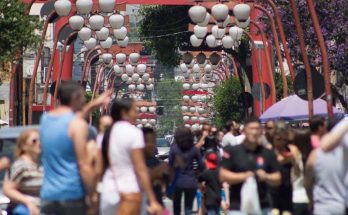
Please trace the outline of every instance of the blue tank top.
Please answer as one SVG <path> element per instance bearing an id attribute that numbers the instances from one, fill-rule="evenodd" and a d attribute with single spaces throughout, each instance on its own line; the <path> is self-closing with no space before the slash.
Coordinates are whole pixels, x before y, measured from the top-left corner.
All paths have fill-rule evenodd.
<path id="1" fill-rule="evenodd" d="M 44 175 L 43 184 L 41 190 L 41 199 L 51 201 L 55 201 L 76 200 L 84 198 L 85 194 L 84 186 L 80 175 L 73 143 L 68 133 L 69 123 L 75 118 L 75 114 L 71 112 L 64 115 L 54 116 L 46 114 L 41 117 L 40 130 L 42 149 L 42 162 L 44 169 Z"/>

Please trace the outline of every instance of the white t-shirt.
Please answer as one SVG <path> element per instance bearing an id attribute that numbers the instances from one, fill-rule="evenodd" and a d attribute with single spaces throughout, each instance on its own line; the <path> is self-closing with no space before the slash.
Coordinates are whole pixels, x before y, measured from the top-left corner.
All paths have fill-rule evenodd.
<path id="1" fill-rule="evenodd" d="M 237 144 L 239 144 L 243 143 L 246 137 L 244 134 L 240 134 L 242 135 L 239 135 L 235 137 L 236 139 Z"/>
<path id="2" fill-rule="evenodd" d="M 222 140 L 222 146 L 225 147 L 229 145 L 234 146 L 234 145 L 238 145 L 238 143 L 234 135 L 229 132 L 225 134 Z"/>
<path id="3" fill-rule="evenodd" d="M 110 168 L 112 172 L 113 177 L 116 182 L 117 189 L 121 193 L 133 193 L 140 192 L 140 189 L 137 178 L 132 161 L 131 156 L 131 150 L 144 148 L 144 138 L 141 130 L 137 128 L 128 122 L 124 121 L 115 123 L 112 128 L 110 136 L 109 154 L 110 160 Z"/>

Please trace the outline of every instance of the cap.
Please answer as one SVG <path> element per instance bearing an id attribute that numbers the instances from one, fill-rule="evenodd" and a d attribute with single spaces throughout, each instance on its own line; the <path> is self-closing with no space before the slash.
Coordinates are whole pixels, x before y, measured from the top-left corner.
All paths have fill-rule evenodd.
<path id="1" fill-rule="evenodd" d="M 209 169 L 216 169 L 218 165 L 218 156 L 216 152 L 211 152 L 206 155 L 206 159 L 205 164 L 206 162 L 206 167 Z"/>

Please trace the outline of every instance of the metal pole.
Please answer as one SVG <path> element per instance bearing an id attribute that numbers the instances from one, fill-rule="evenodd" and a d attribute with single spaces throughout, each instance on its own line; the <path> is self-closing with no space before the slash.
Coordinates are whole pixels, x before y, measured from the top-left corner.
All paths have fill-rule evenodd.
<path id="1" fill-rule="evenodd" d="M 311 70 L 306 51 L 306 47 L 304 39 L 303 32 L 300 21 L 300 19 L 296 3 L 294 0 L 289 0 L 292 11 L 295 23 L 296 29 L 298 35 L 303 62 L 305 67 L 306 74 L 308 102 L 308 106 L 309 118 L 312 118 L 314 113 L 313 112 L 313 92 L 312 79 Z"/>
<path id="2" fill-rule="evenodd" d="M 331 120 L 333 117 L 333 110 L 332 97 L 330 79 L 330 69 L 327 52 L 323 36 L 321 30 L 316 11 L 312 0 L 307 0 L 307 3 L 312 22 L 313 22 L 314 29 L 317 37 L 320 50 L 322 57 L 323 69 L 325 85 L 326 98 L 327 104 L 328 116 Z"/>
<path id="3" fill-rule="evenodd" d="M 273 17 L 268 13 L 266 9 L 265 9 L 261 6 L 254 4 L 255 8 L 263 12 L 268 18 L 270 20 L 271 28 L 273 36 L 276 49 L 276 53 L 278 60 L 282 78 L 283 86 L 283 98 L 286 98 L 288 95 L 288 87 L 287 80 L 285 72 L 283 63 L 283 59 L 281 53 L 278 36 L 276 29 L 275 23 Z"/>
<path id="4" fill-rule="evenodd" d="M 38 68 L 40 61 L 43 48 L 44 44 L 44 40 L 46 35 L 49 23 L 51 18 L 55 13 L 55 11 L 53 12 L 51 12 L 46 19 L 44 25 L 41 37 L 41 41 L 40 41 L 37 54 L 35 60 L 33 72 L 30 83 L 29 88 L 29 95 L 28 102 L 29 106 L 28 115 L 28 124 L 31 125 L 32 123 L 32 114 L 33 98 L 35 82 L 37 74 Z"/>
<path id="5" fill-rule="evenodd" d="M 272 67 L 271 60 L 268 51 L 268 47 L 266 38 L 265 34 L 261 28 L 258 24 L 251 20 L 250 23 L 254 25 L 258 30 L 261 34 L 261 36 L 263 43 L 263 49 L 265 54 L 267 66 L 268 67 L 268 71 L 270 80 L 271 94 L 272 103 L 276 103 L 276 91 L 274 79 Z"/>

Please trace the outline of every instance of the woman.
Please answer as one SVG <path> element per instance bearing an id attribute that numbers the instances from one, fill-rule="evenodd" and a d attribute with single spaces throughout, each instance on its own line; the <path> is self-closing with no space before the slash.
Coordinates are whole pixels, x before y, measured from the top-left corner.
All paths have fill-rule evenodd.
<path id="1" fill-rule="evenodd" d="M 198 148 L 194 146 L 194 136 L 189 128 L 182 127 L 177 129 L 174 136 L 175 140 L 175 144 L 171 148 L 169 154 L 169 164 L 175 171 L 174 175 L 174 180 L 175 186 L 173 199 L 174 215 L 180 215 L 181 209 L 181 204 L 182 194 L 186 195 L 185 196 L 185 215 L 191 215 L 193 203 L 196 193 L 198 187 L 198 183 L 196 177 L 197 172 L 203 170 L 203 164 L 201 155 Z"/>
<path id="2" fill-rule="evenodd" d="M 41 152 L 41 148 L 39 136 L 39 132 L 36 130 L 27 130 L 20 135 L 17 141 L 15 151 L 16 161 L 12 165 L 5 178 L 3 186 L 4 194 L 11 200 L 10 209 L 14 214 L 22 214 L 39 215 L 40 201 L 40 190 L 42 183 L 43 173 L 39 163 L 39 157 Z"/>
<path id="3" fill-rule="evenodd" d="M 280 165 L 280 169 L 282 177 L 282 181 L 280 187 L 275 187 L 271 189 L 271 193 L 273 206 L 273 214 L 286 215 L 291 215 L 293 210 L 292 199 L 293 191 L 291 178 L 292 174 L 297 177 L 300 175 L 300 169 L 298 163 L 300 156 L 299 151 L 296 146 L 289 143 L 289 131 L 287 127 L 277 126 L 274 133 L 273 142 L 273 149 L 277 157 L 277 159 Z"/>
<path id="4" fill-rule="evenodd" d="M 144 138 L 141 130 L 137 128 L 133 125 L 137 119 L 138 113 L 134 100 L 125 99 L 123 100 L 117 100 L 112 104 L 111 113 L 114 123 L 111 129 L 111 131 L 106 133 L 104 139 L 102 149 L 103 159 L 106 167 L 109 169 L 112 176 L 111 181 L 114 185 L 121 198 L 117 208 L 117 214 L 122 215 L 136 215 L 140 214 L 142 198 L 141 197 L 141 190 L 144 191 L 149 201 L 148 210 L 150 214 L 162 215 L 162 207 L 157 201 L 151 186 L 150 180 L 145 162 L 143 149 L 144 147 Z"/>

